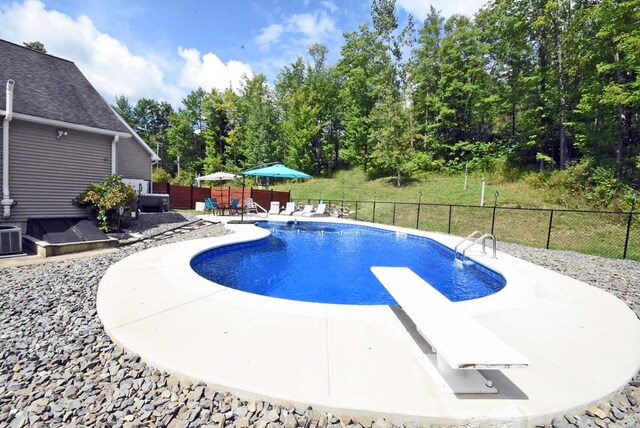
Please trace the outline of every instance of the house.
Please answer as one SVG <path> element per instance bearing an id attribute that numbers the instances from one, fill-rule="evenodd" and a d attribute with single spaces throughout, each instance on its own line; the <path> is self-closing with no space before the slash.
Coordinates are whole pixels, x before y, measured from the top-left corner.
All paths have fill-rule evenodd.
<path id="1" fill-rule="evenodd" d="M 92 183 L 100 181 L 113 172 L 127 179 L 151 181 L 152 165 L 160 159 L 154 152 L 124 121 L 100 95 L 73 62 L 26 48 L 0 39 L 0 127 L 2 131 L 0 162 L 2 169 L 0 203 L 0 226 L 4 223 L 17 224 L 25 234 L 28 220 L 34 218 L 58 218 L 87 216 L 86 211 L 72 204 L 72 200 L 81 193 Z"/>

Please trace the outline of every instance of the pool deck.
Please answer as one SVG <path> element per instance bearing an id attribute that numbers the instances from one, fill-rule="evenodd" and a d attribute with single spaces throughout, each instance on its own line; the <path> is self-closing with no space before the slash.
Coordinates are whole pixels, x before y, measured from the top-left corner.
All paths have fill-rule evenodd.
<path id="1" fill-rule="evenodd" d="M 401 310 L 387 306 L 357 306 L 298 302 L 256 295 L 217 285 L 197 275 L 188 265 L 193 256 L 209 248 L 268 237 L 269 231 L 252 225 L 228 224 L 233 234 L 166 245 L 135 253 L 112 266 L 103 277 L 98 290 L 97 310 L 107 333 L 117 343 L 155 367 L 221 387 L 248 399 L 265 398 L 309 405 L 341 415 L 398 418 L 406 422 L 452 423 L 466 421 L 518 424 L 531 424 L 605 398 L 621 389 L 640 370 L 640 319 L 620 300 L 605 291 L 500 252 L 495 260 L 477 244 L 466 255 L 503 274 L 508 284 L 496 295 L 454 304 L 529 360 L 530 367 L 482 372 L 499 390 L 498 394 L 485 395 L 440 393 L 418 361 L 418 356 L 431 350 Z M 453 236 L 378 225 L 375 226 L 429 237 L 452 248 L 461 238 Z M 346 223 L 350 221 L 324 217 L 297 220 L 302 221 L 328 221 Z M 269 216 L 269 220 L 291 220 L 291 217 Z"/>

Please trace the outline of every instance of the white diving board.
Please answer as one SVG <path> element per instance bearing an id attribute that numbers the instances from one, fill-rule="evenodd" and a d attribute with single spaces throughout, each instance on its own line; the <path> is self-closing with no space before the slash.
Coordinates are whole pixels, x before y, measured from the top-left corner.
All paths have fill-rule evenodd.
<path id="1" fill-rule="evenodd" d="M 529 361 L 485 327 L 481 325 L 421 278 L 410 269 L 405 267 L 371 267 L 371 270 L 417 327 L 418 331 L 431 346 L 437 355 L 422 354 L 418 357 L 420 362 L 439 388 L 444 392 L 455 393 L 498 393 L 494 386 L 480 374 L 477 369 L 493 370 L 528 367 Z"/>

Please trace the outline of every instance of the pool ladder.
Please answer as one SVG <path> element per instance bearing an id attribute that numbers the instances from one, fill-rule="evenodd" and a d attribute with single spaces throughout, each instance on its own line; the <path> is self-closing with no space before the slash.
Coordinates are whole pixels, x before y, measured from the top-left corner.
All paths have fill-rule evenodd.
<path id="1" fill-rule="evenodd" d="M 496 239 L 492 234 L 486 233 L 476 230 L 457 244 L 454 249 L 454 259 L 458 259 L 458 247 L 459 247 L 466 242 L 469 242 L 462 250 L 461 254 L 463 259 L 464 259 L 466 251 L 472 246 L 477 243 L 482 242 L 482 253 L 486 254 L 486 240 L 489 239 L 492 241 L 493 254 L 493 258 L 496 258 Z"/>

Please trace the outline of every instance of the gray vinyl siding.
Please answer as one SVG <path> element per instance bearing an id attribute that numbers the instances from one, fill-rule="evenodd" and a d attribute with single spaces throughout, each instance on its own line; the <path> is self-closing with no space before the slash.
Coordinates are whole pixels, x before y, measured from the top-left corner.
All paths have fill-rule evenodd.
<path id="1" fill-rule="evenodd" d="M 2 170 L 3 154 L 2 156 L 3 150 L 3 140 L 2 136 L 3 134 L 3 130 L 4 116 L 0 116 L 0 201 L 3 197 L 2 192 Z M 1 206 L 0 209 L 0 223 L 2 220 L 2 216 L 1 211 L 2 213 L 3 209 Z"/>
<path id="2" fill-rule="evenodd" d="M 111 172 L 111 145 L 112 137 L 71 130 L 67 130 L 68 135 L 56 140 L 56 127 L 25 122 L 14 119 L 10 125 L 10 169 L 9 173 L 11 198 L 18 203 L 11 208 L 11 217 L 7 220 L 11 222 L 23 222 L 29 218 L 46 217 L 85 216 L 88 212 L 73 205 L 71 201 L 88 187 L 92 183 L 100 181 Z"/>
<path id="3" fill-rule="evenodd" d="M 117 144 L 116 165 L 116 172 L 124 178 L 135 179 L 151 180 L 151 155 L 133 138 L 119 139 Z"/>

